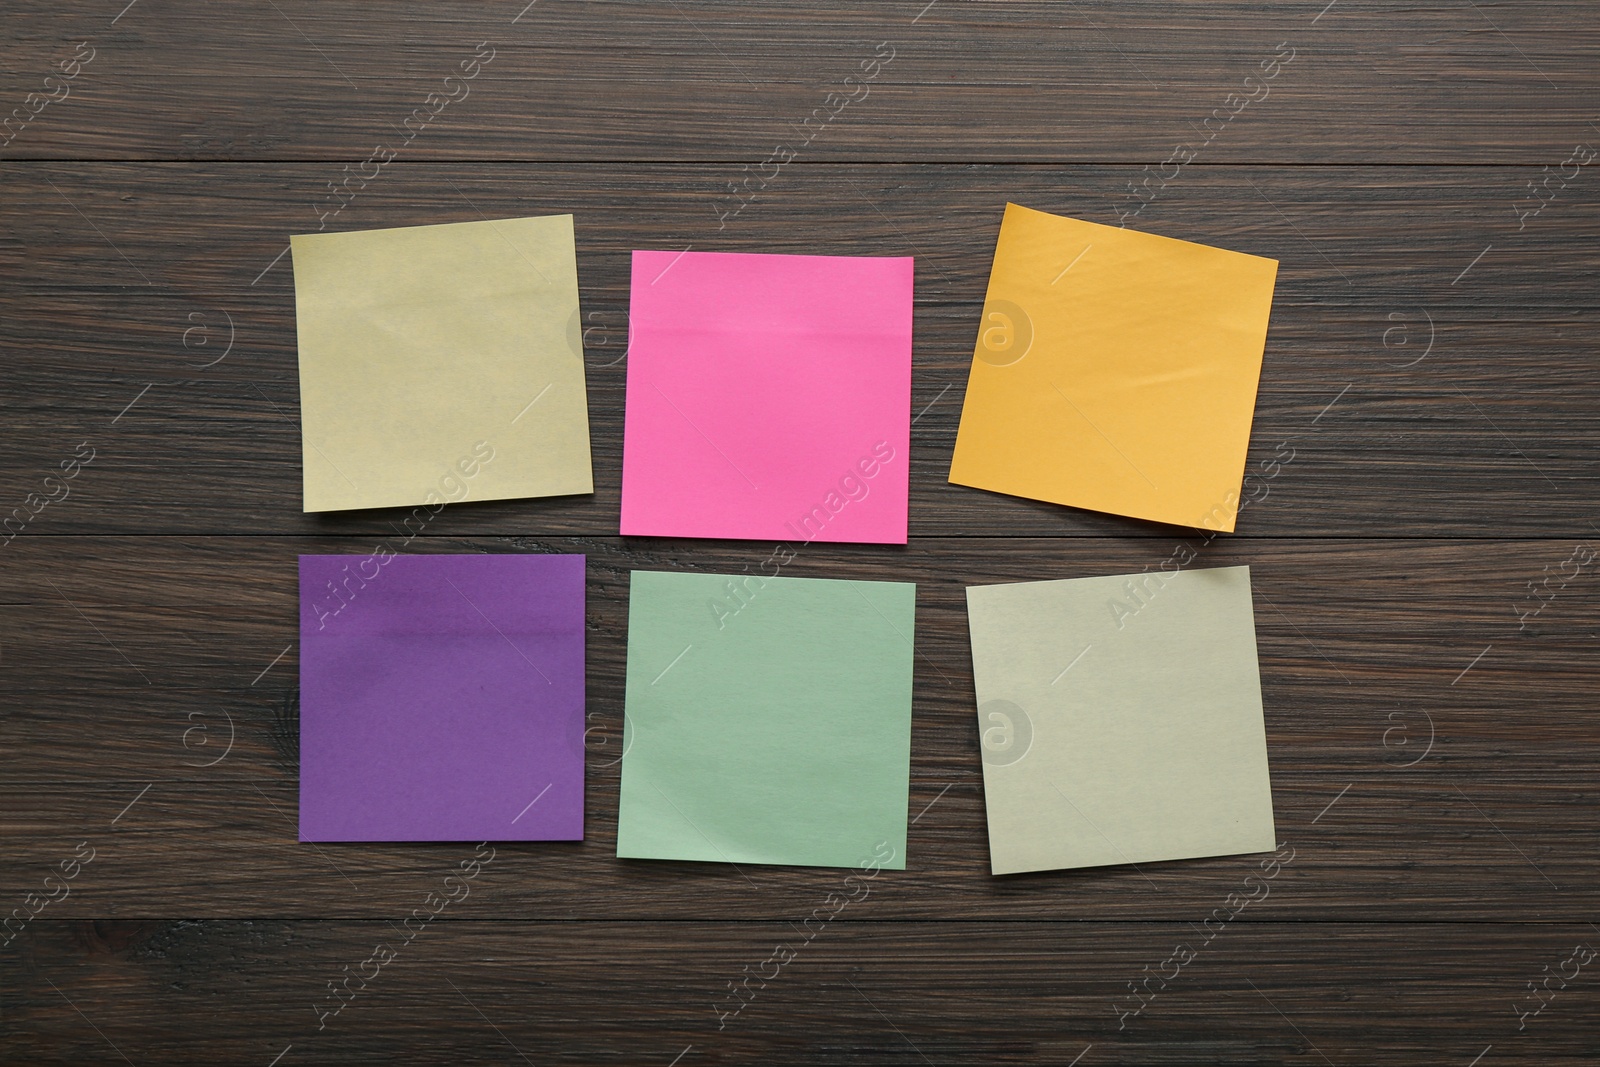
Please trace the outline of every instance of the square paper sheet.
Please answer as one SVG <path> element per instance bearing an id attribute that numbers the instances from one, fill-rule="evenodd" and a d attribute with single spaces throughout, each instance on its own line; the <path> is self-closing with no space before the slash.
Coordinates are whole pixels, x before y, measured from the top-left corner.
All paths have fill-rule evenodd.
<path id="1" fill-rule="evenodd" d="M 304 841 L 455 841 L 578 840 L 583 836 L 585 557 L 578 555 L 301 555 L 300 839 Z"/>
<path id="2" fill-rule="evenodd" d="M 913 266 L 911 258 L 883 258 L 635 251 L 633 262 L 621 519 L 623 535 L 810 541 L 904 543 L 907 537 Z"/>
<path id="3" fill-rule="evenodd" d="M 904 869 L 908 802 L 915 589 L 911 584 L 634 571 L 630 599 L 625 723 L 617 854 L 622 857 L 744 863 Z"/>
<path id="4" fill-rule="evenodd" d="M 572 215 L 559 215 L 292 237 L 299 349 L 305 512 L 588 493 L 593 492 Z"/>
<path id="5" fill-rule="evenodd" d="M 1233 531 L 1246 458 L 1277 266 L 1274 260 L 1039 212 L 1010 204 L 1001 226 L 949 477 L 949 482 L 1061 504 L 1184 526 Z"/>
<path id="6" fill-rule="evenodd" d="M 1249 578 L 1247 566 L 975 587 L 967 589 L 992 870 L 999 874 L 1271 851 L 1275 837 Z"/>

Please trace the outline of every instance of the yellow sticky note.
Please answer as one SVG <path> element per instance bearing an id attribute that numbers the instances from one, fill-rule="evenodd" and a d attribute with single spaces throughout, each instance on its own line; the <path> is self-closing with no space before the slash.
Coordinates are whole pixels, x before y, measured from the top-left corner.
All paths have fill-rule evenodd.
<path id="1" fill-rule="evenodd" d="M 292 237 L 300 368 L 305 512 L 588 493 L 593 491 L 572 215 L 559 215 Z"/>
<path id="2" fill-rule="evenodd" d="M 1234 529 L 1277 267 L 1275 260 L 1039 212 L 1008 203 L 1001 227 L 949 478 L 952 483 L 1153 521 L 1230 531 Z"/>

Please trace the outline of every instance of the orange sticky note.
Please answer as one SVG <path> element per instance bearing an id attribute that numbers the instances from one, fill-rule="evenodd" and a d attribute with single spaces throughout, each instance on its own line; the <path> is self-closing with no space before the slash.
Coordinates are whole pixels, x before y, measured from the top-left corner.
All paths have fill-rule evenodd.
<path id="1" fill-rule="evenodd" d="M 949 477 L 951 483 L 1159 522 L 1232 531 L 1238 507 L 1278 261 L 1159 236 L 1071 219 L 1008 204 L 1001 226 Z"/>

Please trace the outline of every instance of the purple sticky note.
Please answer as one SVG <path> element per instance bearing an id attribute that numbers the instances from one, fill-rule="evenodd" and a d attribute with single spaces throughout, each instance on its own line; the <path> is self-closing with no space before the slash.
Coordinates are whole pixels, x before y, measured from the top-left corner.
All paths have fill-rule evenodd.
<path id="1" fill-rule="evenodd" d="M 583 835 L 585 557 L 581 555 L 394 555 L 301 555 L 300 839 L 304 841 L 460 841 L 581 840 Z"/>

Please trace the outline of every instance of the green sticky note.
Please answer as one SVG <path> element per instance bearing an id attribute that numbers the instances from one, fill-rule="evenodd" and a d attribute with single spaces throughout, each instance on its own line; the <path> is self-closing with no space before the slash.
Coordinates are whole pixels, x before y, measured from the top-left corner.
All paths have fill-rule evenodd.
<path id="1" fill-rule="evenodd" d="M 967 589 L 992 870 L 1000 874 L 1271 851 L 1276 845 L 1248 567 L 1232 567 L 973 587 Z"/>
<path id="2" fill-rule="evenodd" d="M 904 869 L 907 826 L 915 593 L 913 584 L 637 571 L 632 574 L 627 661 L 626 706 L 617 853 L 619 857 L 794 865 Z"/>

